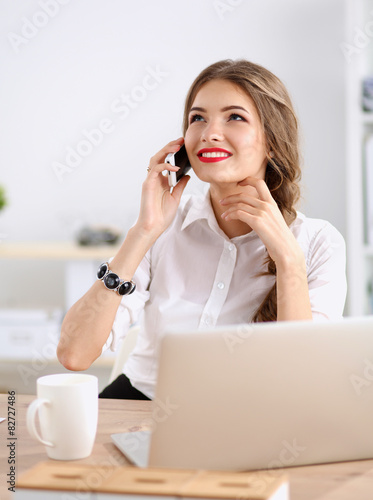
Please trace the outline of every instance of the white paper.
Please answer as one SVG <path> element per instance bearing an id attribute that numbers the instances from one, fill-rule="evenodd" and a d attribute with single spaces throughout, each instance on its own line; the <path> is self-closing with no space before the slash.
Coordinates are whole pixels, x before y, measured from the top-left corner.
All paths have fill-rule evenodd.
<path id="1" fill-rule="evenodd" d="M 0 418 L 0 423 L 6 419 L 4 418 Z"/>

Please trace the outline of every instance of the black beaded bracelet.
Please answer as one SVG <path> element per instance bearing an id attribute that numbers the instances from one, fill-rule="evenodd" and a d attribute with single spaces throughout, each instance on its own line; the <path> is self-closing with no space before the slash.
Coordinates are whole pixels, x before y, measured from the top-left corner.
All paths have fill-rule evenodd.
<path id="1" fill-rule="evenodd" d="M 110 270 L 108 262 L 104 262 L 106 263 L 101 264 L 97 272 L 97 279 L 103 281 L 106 288 L 110 290 L 115 291 L 122 296 L 129 295 L 135 291 L 136 285 L 133 281 L 125 281 L 122 279 L 115 273 Z"/>

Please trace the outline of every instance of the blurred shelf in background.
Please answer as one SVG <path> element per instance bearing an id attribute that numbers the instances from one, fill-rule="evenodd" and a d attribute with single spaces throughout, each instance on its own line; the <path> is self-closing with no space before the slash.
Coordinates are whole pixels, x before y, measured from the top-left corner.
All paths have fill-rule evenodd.
<path id="1" fill-rule="evenodd" d="M 0 308 L 0 393 L 13 389 L 20 393 L 29 394 L 36 394 L 36 379 L 47 374 L 68 372 L 59 362 L 56 356 L 56 349 L 59 339 L 62 320 L 66 310 L 82 296 L 94 282 L 99 264 L 114 256 L 120 247 L 111 245 L 93 246 L 81 246 L 71 243 L 41 242 L 37 243 L 23 242 L 8 243 L 0 243 L 0 259 L 7 263 L 7 267 L 14 267 L 15 260 L 33 261 L 62 261 L 64 268 L 64 279 L 65 299 L 60 308 L 46 309 L 41 303 L 39 308 Z M 107 385 L 114 362 L 116 353 L 107 350 L 86 372 L 98 376 L 100 391 Z M 51 283 L 51 286 L 62 286 L 58 283 Z M 45 294 L 51 293 L 46 287 Z M 18 278 L 14 272 L 14 280 Z M 18 285 L 22 287 L 22 279 Z M 41 284 L 35 283 L 36 288 Z"/>

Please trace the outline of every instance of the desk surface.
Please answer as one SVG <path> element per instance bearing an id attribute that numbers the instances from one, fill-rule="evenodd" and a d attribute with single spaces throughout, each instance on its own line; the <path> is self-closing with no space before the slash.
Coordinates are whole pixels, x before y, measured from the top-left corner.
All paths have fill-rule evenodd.
<path id="1" fill-rule="evenodd" d="M 371 500 L 373 496 L 373 460 L 360 461 L 290 468 L 284 469 L 290 480 L 291 500 Z M 98 431 L 92 455 L 86 459 L 74 462 L 102 465 L 129 465 L 126 459 L 112 443 L 110 435 L 118 432 L 142 430 L 149 428 L 151 407 L 151 401 L 99 400 L 99 410 Z M 39 462 L 48 460 L 43 446 L 29 437 L 26 427 L 25 418 L 27 406 L 36 397 L 23 395 L 16 395 L 16 427 L 17 447 L 16 470 L 17 476 Z M 7 419 L 0 424 L 0 500 L 7 500 L 11 498 L 11 494 L 7 490 L 6 475 L 9 471 L 7 442 L 8 434 Z M 0 417 L 8 417 L 7 394 L 0 394 Z"/>

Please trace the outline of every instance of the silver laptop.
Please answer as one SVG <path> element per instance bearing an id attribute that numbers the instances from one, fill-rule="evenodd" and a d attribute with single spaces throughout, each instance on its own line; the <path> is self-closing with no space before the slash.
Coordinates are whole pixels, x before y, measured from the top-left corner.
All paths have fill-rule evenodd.
<path id="1" fill-rule="evenodd" d="M 337 322 L 285 322 L 225 327 L 202 331 L 166 333 L 161 341 L 160 362 L 155 399 L 153 403 L 153 427 L 151 432 L 112 434 L 113 441 L 132 462 L 141 466 L 220 470 L 248 470 L 373 458 L 373 317 L 350 318 Z"/>

